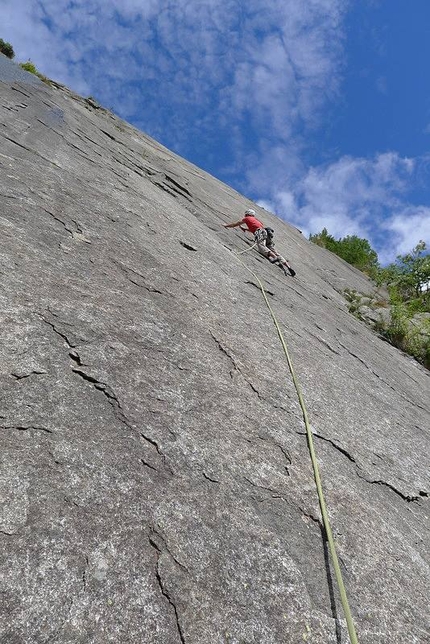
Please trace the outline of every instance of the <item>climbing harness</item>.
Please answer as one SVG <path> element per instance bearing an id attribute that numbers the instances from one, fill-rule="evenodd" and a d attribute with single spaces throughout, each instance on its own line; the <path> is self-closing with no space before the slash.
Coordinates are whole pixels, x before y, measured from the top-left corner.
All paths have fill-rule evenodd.
<path id="1" fill-rule="evenodd" d="M 288 365 L 301 408 L 305 425 L 308 447 L 310 454 L 317 491 L 323 524 L 328 543 L 343 610 L 347 624 L 348 631 L 351 644 L 358 644 L 358 641 L 345 588 L 340 567 L 326 505 L 321 480 L 314 444 L 312 430 L 309 422 L 307 410 L 305 404 L 285 340 L 280 325 L 270 304 L 264 286 L 256 273 L 245 264 L 240 255 L 256 246 L 257 241 L 251 247 L 239 252 L 231 251 L 248 272 L 250 272 L 256 280 L 260 289 L 277 331 Z"/>
<path id="2" fill-rule="evenodd" d="M 270 240 L 270 246 L 266 244 L 266 247 L 276 256 L 273 258 L 267 257 L 268 261 L 272 264 L 276 264 L 282 268 L 285 274 L 287 274 L 282 262 L 283 259 L 280 255 L 275 249 L 273 243 L 273 236 L 267 231 L 267 239 Z M 259 231 L 256 232 L 255 238 L 255 242 L 251 246 L 244 250 L 233 253 L 236 255 L 240 255 L 249 251 L 259 244 L 260 240 L 257 234 Z M 296 272 L 288 265 L 289 274 L 293 277 L 296 275 Z M 264 229 L 259 230 L 272 231 L 273 233 L 273 229 L 269 228 Z"/>

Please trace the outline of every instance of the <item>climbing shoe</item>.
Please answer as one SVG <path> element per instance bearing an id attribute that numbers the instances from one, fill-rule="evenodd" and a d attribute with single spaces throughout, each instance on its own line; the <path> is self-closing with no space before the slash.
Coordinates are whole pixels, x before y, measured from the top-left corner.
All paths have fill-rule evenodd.
<path id="1" fill-rule="evenodd" d="M 290 266 L 288 269 L 291 276 L 293 277 L 297 274 L 296 273 Z"/>

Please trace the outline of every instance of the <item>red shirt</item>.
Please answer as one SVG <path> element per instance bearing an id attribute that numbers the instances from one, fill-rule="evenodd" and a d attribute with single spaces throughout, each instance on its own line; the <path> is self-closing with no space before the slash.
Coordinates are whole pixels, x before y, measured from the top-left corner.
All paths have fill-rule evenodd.
<path id="1" fill-rule="evenodd" d="M 246 216 L 242 221 L 241 223 L 245 224 L 250 232 L 253 234 L 259 229 L 264 228 L 264 226 L 256 217 L 252 216 Z"/>

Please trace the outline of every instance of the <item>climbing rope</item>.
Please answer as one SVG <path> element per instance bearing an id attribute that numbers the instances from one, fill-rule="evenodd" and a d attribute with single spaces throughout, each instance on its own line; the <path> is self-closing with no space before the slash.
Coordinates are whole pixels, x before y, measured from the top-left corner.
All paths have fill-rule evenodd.
<path id="1" fill-rule="evenodd" d="M 239 255 L 243 254 L 253 249 L 257 244 L 256 240 L 251 246 L 242 251 L 237 251 L 239 252 L 233 254 Z"/>
<path id="2" fill-rule="evenodd" d="M 312 463 L 313 470 L 324 528 L 332 560 L 334 570 L 339 590 L 343 610 L 347 624 L 348 631 L 351 644 L 358 644 L 358 641 L 344 584 L 332 532 L 323 491 L 319 469 L 314 446 L 313 436 L 308 417 L 307 411 L 301 391 L 284 337 L 281 328 L 269 301 L 263 285 L 261 281 L 254 271 L 248 267 L 239 255 L 250 250 L 255 246 L 255 242 L 254 245 L 244 251 L 236 252 L 232 251 L 238 260 L 244 267 L 256 279 L 268 309 L 271 315 L 284 351 L 302 412 L 306 431 L 307 441 Z"/>

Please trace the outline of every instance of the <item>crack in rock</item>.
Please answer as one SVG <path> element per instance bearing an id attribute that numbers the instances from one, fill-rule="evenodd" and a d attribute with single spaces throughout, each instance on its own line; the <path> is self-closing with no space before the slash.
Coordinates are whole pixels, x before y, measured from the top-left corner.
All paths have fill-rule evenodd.
<path id="1" fill-rule="evenodd" d="M 190 251 L 197 251 L 197 248 L 187 243 L 180 240 L 179 243 L 186 249 Z"/>
<path id="2" fill-rule="evenodd" d="M 149 536 L 150 544 L 157 550 L 160 555 L 162 554 L 163 550 L 165 550 L 175 563 L 183 570 L 188 573 L 189 572 L 186 566 L 179 561 L 174 555 L 169 548 L 166 540 L 152 525 Z"/>
<path id="3" fill-rule="evenodd" d="M 246 280 L 245 284 L 249 284 L 253 286 L 259 290 L 261 293 L 261 289 L 259 285 L 254 282 L 250 280 Z M 264 289 L 267 294 L 273 297 L 274 297 L 274 293 L 265 288 L 266 289 Z"/>
<path id="4" fill-rule="evenodd" d="M 164 176 L 169 183 L 173 184 L 173 189 L 178 188 L 181 192 L 190 197 L 192 196 L 189 190 L 183 186 L 170 176 L 166 174 Z"/>
<path id="5" fill-rule="evenodd" d="M 0 429 L 7 430 L 14 430 L 21 431 L 34 430 L 41 431 L 50 434 L 54 433 L 53 432 L 53 430 L 47 428 L 42 426 L 28 425 L 0 425 Z"/>
<path id="6" fill-rule="evenodd" d="M 160 570 L 160 558 L 163 552 L 163 549 L 158 542 L 159 538 L 165 547 L 166 551 L 181 568 L 184 568 L 172 555 L 167 548 L 165 540 L 157 532 L 153 530 L 149 537 L 149 542 L 155 551 L 156 553 L 156 559 L 155 576 L 162 595 L 166 598 L 173 610 L 177 630 L 181 644 L 186 644 L 186 643 L 182 627 L 180 622 L 178 609 L 174 600 L 170 594 L 162 578 Z"/>
<path id="7" fill-rule="evenodd" d="M 238 363 L 232 354 L 222 343 L 214 334 L 210 329 L 211 336 L 222 353 L 224 353 L 230 360 L 233 365 L 235 371 L 236 371 L 241 375 L 252 390 L 257 395 L 259 399 L 264 400 L 264 398 L 253 384 L 243 373 Z M 229 376 L 233 377 L 231 371 Z"/>
<path id="8" fill-rule="evenodd" d="M 345 449 L 341 447 L 335 442 L 334 441 L 319 434 L 313 431 L 313 435 L 317 438 L 324 441 L 329 443 L 330 444 L 337 450 L 342 454 L 348 458 L 348 460 L 356 464 L 356 461 L 354 457 Z"/>
<path id="9" fill-rule="evenodd" d="M 175 475 L 170 465 L 167 460 L 166 456 L 160 448 L 158 443 L 153 439 L 147 436 L 142 432 L 140 432 L 141 437 L 153 447 L 154 447 L 157 453 L 161 458 L 164 468 L 171 476 Z M 142 464 L 147 466 L 156 471 L 158 471 L 156 467 L 152 466 L 142 459 L 141 460 Z"/>
<path id="10" fill-rule="evenodd" d="M 164 294 L 161 291 L 151 286 L 148 286 L 145 281 L 145 276 L 133 269 L 123 264 L 116 259 L 112 259 L 112 262 L 119 267 L 129 281 L 138 287 L 145 288 L 148 292 L 160 294 Z M 130 274 L 134 275 L 143 280 L 143 284 L 141 281 L 136 281 Z"/>
<path id="11" fill-rule="evenodd" d="M 368 366 L 366 362 L 361 358 L 350 350 L 349 348 L 339 341 L 339 345 L 347 351 L 347 353 L 364 365 L 366 369 L 370 371 L 374 376 L 407 402 L 415 407 L 417 407 L 423 410 L 427 409 L 416 401 L 413 401 L 400 392 L 392 385 L 385 381 L 381 376 Z"/>
<path id="12" fill-rule="evenodd" d="M 150 174 L 146 168 L 139 164 L 134 160 L 125 155 L 121 155 L 117 150 L 116 155 L 112 154 L 112 158 L 115 162 L 119 164 L 128 170 L 135 173 L 141 178 L 146 179 L 148 174 Z M 128 179 L 128 176 L 122 178 Z M 119 155 L 122 159 L 117 156 Z M 113 173 L 115 171 L 112 169 Z"/>
<path id="13" fill-rule="evenodd" d="M 288 502 L 286 498 L 277 491 L 269 487 L 261 485 L 255 483 L 250 479 L 246 476 L 241 477 L 251 485 L 251 486 L 264 491 L 271 493 L 272 498 L 275 499 L 280 499 L 286 502 Z"/>
<path id="14" fill-rule="evenodd" d="M 73 350 L 69 352 L 69 357 L 74 361 L 80 366 L 88 366 L 83 363 L 78 352 L 74 350 Z"/>
<path id="15" fill-rule="evenodd" d="M 76 341 L 74 344 L 71 340 L 70 341 L 67 335 L 58 330 L 54 323 L 49 320 L 41 314 L 39 314 L 39 316 L 43 321 L 43 322 L 47 324 L 52 328 L 54 332 L 64 339 L 67 344 L 69 348 L 73 348 L 77 346 L 77 345 Z"/>
<path id="16" fill-rule="evenodd" d="M 60 132 L 56 129 L 46 124 L 41 121 L 38 121 L 43 125 L 44 125 L 57 135 L 64 140 L 67 146 L 69 146 L 78 152 L 78 155 L 82 158 L 87 162 L 91 163 L 100 167 L 100 165 L 90 157 L 87 152 L 74 143 L 66 136 Z M 94 151 L 99 156 L 102 158 L 102 155 Z"/>
<path id="17" fill-rule="evenodd" d="M 19 108 L 24 109 L 29 106 L 23 103 L 17 104 L 5 103 L 4 101 L 1 106 L 3 108 L 9 111 L 14 112 L 19 112 Z"/>
<path id="18" fill-rule="evenodd" d="M 309 335 L 314 338 L 326 347 L 333 353 L 336 355 L 341 356 L 340 352 L 335 349 L 326 341 L 322 338 L 315 334 L 311 333 L 313 332 L 309 332 Z"/>
<path id="19" fill-rule="evenodd" d="M 314 437 L 329 443 L 338 451 L 343 455 L 347 457 L 349 461 L 353 462 L 357 468 L 359 468 L 354 457 L 345 449 L 341 447 L 334 441 L 323 436 L 312 430 L 312 433 Z M 302 431 L 297 431 L 297 434 L 307 437 L 307 433 Z"/>
<path id="20" fill-rule="evenodd" d="M 154 185 L 155 185 L 166 192 L 172 196 L 176 199 L 178 194 L 182 194 L 178 191 L 175 191 L 164 184 L 155 180 L 151 180 Z"/>
<path id="21" fill-rule="evenodd" d="M 176 198 L 178 195 L 184 198 L 191 203 L 192 199 L 191 193 L 184 187 L 167 174 L 163 172 L 158 172 L 151 177 L 151 181 L 153 184 L 167 192 Z"/>
<path id="22" fill-rule="evenodd" d="M 26 94 L 25 92 L 18 88 L 14 86 L 11 86 L 11 90 L 14 91 L 15 91 L 21 94 L 27 98 L 31 98 L 31 95 Z"/>
<path id="23" fill-rule="evenodd" d="M 156 472 L 158 472 L 158 469 L 146 461 L 142 458 L 140 460 L 143 465 Z"/>
<path id="24" fill-rule="evenodd" d="M 409 503 L 418 501 L 421 498 L 429 496 L 429 493 L 419 491 L 421 492 L 416 496 L 406 495 L 391 484 L 385 481 L 381 480 L 372 480 L 367 478 L 359 473 L 358 474 L 359 477 L 368 483 L 371 484 L 381 485 L 387 487 L 403 500 Z"/>
<path id="25" fill-rule="evenodd" d="M 182 366 L 182 365 L 175 361 L 170 359 L 167 355 L 172 352 L 168 349 L 164 349 L 157 347 L 149 346 L 145 345 L 141 345 L 141 349 L 146 352 L 150 353 L 151 352 L 160 353 L 165 361 L 177 368 L 180 371 L 185 371 L 190 372 L 191 370 L 190 368 Z M 164 400 L 157 397 L 156 400 Z"/>
<path id="26" fill-rule="evenodd" d="M 58 168 L 60 168 L 60 166 L 56 163 L 43 155 L 36 150 L 33 149 L 20 143 L 12 138 L 3 134 L 2 136 L 7 140 L 19 147 L 41 158 L 48 163 Z"/>
<path id="27" fill-rule="evenodd" d="M 146 178 L 142 167 L 138 165 L 132 161 L 127 157 L 117 150 L 111 152 L 113 161 L 129 171 L 133 172 L 141 178 Z M 130 177 L 129 172 L 125 176 L 121 177 L 126 180 Z M 117 173 L 111 166 L 111 170 L 114 174 L 118 174 Z"/>
<path id="28" fill-rule="evenodd" d="M 136 432 L 136 427 L 132 425 L 125 415 L 120 402 L 112 388 L 106 383 L 100 381 L 87 373 L 80 368 L 76 367 L 71 370 L 78 375 L 84 380 L 93 384 L 95 388 L 103 393 L 112 407 L 115 415 L 119 421 L 134 433 Z M 161 458 L 164 468 L 172 477 L 174 473 L 167 460 L 167 458 L 160 448 L 157 442 L 147 436 L 141 431 L 140 436 L 153 447 Z M 83 366 L 80 358 L 78 352 L 70 352 L 70 356 L 79 366 Z M 159 471 L 155 466 L 147 462 L 145 459 L 141 458 L 142 464 L 157 472 Z"/>
<path id="29" fill-rule="evenodd" d="M 104 130 L 100 128 L 100 131 L 106 136 L 113 141 L 122 145 L 124 145 L 121 141 L 105 130 Z M 99 108 L 99 106 L 96 107 Z"/>
<path id="30" fill-rule="evenodd" d="M 289 477 L 291 475 L 290 474 L 288 466 L 292 464 L 292 459 L 290 455 L 284 447 L 278 443 L 270 436 L 266 436 L 258 435 L 258 438 L 263 441 L 268 441 L 281 450 L 282 453 L 287 462 L 287 464 L 285 467 L 286 472 Z"/>
<path id="31" fill-rule="evenodd" d="M 325 534 L 324 528 L 320 518 L 316 517 L 312 514 L 308 512 L 306 512 L 303 508 L 299 507 L 299 509 L 303 516 L 311 520 L 316 524 L 317 524 L 321 531 L 324 531 Z"/>
<path id="32" fill-rule="evenodd" d="M 84 568 L 82 574 L 82 589 L 84 593 L 87 589 L 87 583 L 88 585 L 87 578 L 87 574 L 89 567 L 89 558 L 86 554 L 84 558 L 85 559 L 85 563 Z"/>
<path id="33" fill-rule="evenodd" d="M 73 237 L 74 233 L 74 232 L 62 219 L 58 217 L 53 213 L 45 207 L 41 207 L 41 209 L 49 215 L 56 221 L 62 225 L 69 234 Z"/>
<path id="34" fill-rule="evenodd" d="M 352 455 L 346 450 L 333 441 L 313 431 L 313 436 L 330 444 L 343 455 L 347 457 L 349 461 L 355 464 L 356 468 L 356 472 L 359 477 L 368 483 L 386 486 L 401 498 L 409 503 L 418 501 L 418 500 L 429 496 L 429 493 L 421 490 L 417 496 L 406 495 L 391 484 L 382 480 L 372 480 L 365 477 L 359 470 L 361 469 Z M 306 432 L 296 432 L 302 435 L 306 436 Z"/>
<path id="35" fill-rule="evenodd" d="M 11 374 L 17 381 L 22 380 L 28 378 L 33 375 L 42 375 L 47 373 L 47 371 L 45 370 L 40 369 L 36 369 L 29 372 L 23 372 L 19 373 L 13 372 Z"/>
<path id="36" fill-rule="evenodd" d="M 236 371 L 241 372 L 241 370 L 233 355 L 230 352 L 221 342 L 214 334 L 210 329 L 210 332 L 211 336 L 217 345 L 220 351 L 226 355 L 230 360 L 232 362 L 233 366 Z"/>
<path id="37" fill-rule="evenodd" d="M 122 407 L 112 388 L 106 383 L 101 382 L 81 369 L 77 368 L 72 368 L 72 371 L 78 375 L 83 379 L 93 384 L 96 389 L 101 391 L 106 397 L 109 403 L 113 408 L 116 416 L 125 426 L 134 432 L 136 430 L 128 420 L 123 412 Z"/>
<path id="38" fill-rule="evenodd" d="M 79 139 L 85 144 L 87 144 L 87 140 L 88 141 L 94 145 L 104 150 L 95 140 L 91 139 L 88 135 L 84 134 L 82 135 L 74 130 L 70 131 L 75 137 Z M 96 151 L 93 147 L 92 152 L 94 153 L 98 156 L 102 158 L 104 158 L 103 154 L 97 150 Z M 69 140 L 65 137 L 66 141 L 68 141 Z"/>
<path id="39" fill-rule="evenodd" d="M 220 481 L 210 477 L 210 476 L 205 473 L 205 471 L 202 471 L 202 474 L 205 479 L 213 483 L 220 484 Z"/>

